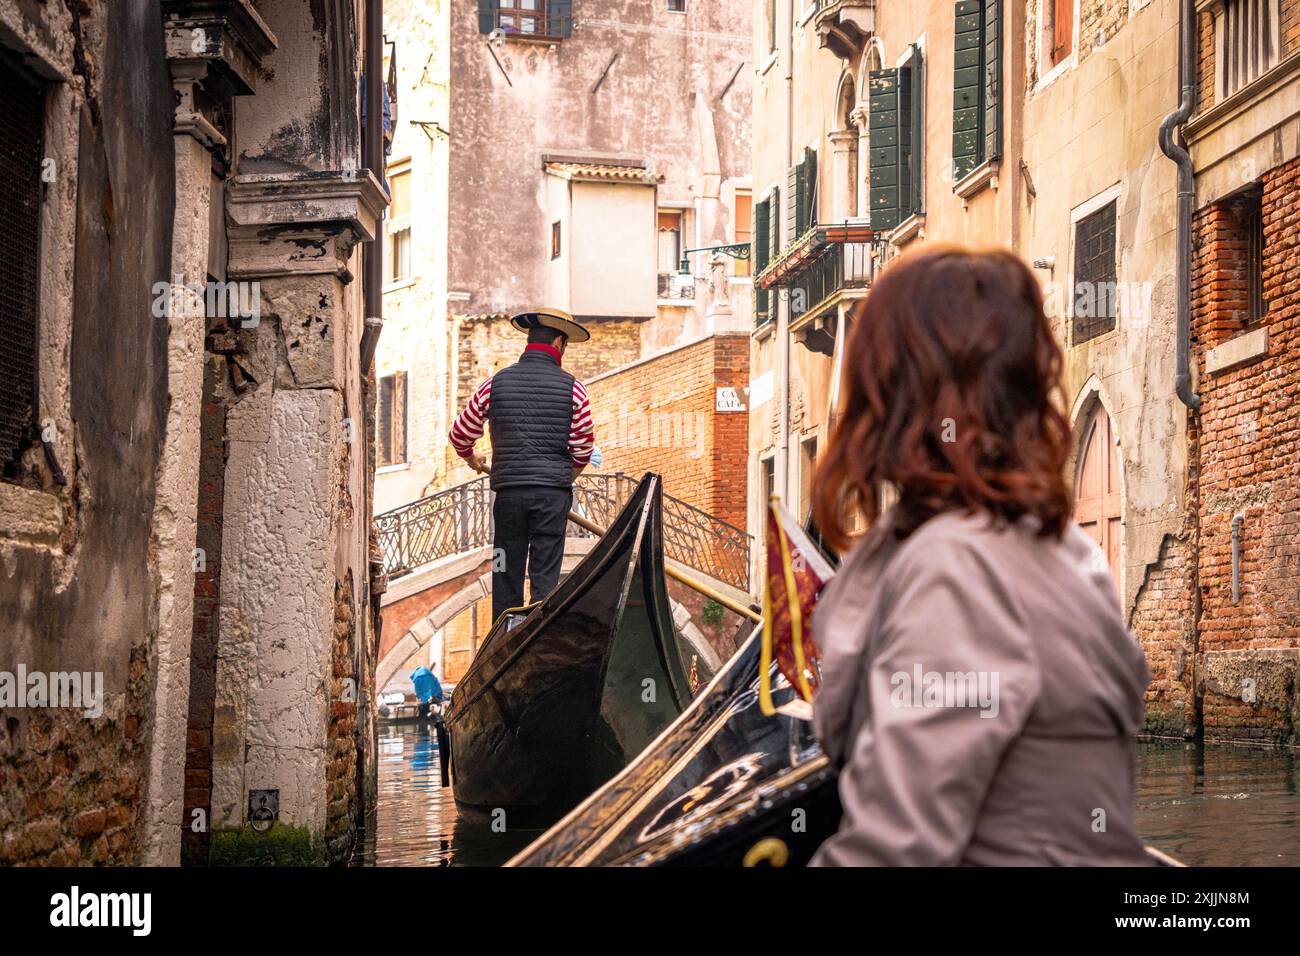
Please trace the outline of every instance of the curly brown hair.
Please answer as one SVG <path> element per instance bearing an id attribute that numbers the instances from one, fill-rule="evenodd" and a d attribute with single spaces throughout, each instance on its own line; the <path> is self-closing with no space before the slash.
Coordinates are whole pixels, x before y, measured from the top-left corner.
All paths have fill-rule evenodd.
<path id="1" fill-rule="evenodd" d="M 813 484 L 814 517 L 827 543 L 840 551 L 852 540 L 851 519 L 856 511 L 870 524 L 881 516 L 880 490 L 890 485 L 898 491 L 895 532 L 904 537 L 938 513 L 958 510 L 1012 522 L 1028 515 L 1037 519 L 1039 534 L 1060 536 L 1067 526 L 1072 505 L 1065 475 L 1070 427 L 1059 406 L 1062 355 L 1045 312 L 1039 283 L 1021 260 L 1008 251 L 973 251 L 953 246 L 930 246 L 901 258 L 884 270 L 867 298 L 855 308 L 844 361 L 845 390 L 839 418 Z"/>

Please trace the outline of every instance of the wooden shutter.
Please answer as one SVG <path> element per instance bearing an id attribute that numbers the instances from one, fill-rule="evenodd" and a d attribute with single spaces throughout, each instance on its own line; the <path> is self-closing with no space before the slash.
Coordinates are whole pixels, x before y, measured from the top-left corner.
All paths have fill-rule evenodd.
<path id="1" fill-rule="evenodd" d="M 899 174 L 899 145 L 898 100 L 899 71 L 893 68 L 871 71 L 869 78 L 868 122 L 870 202 L 871 225 L 877 229 L 892 229 L 900 223 Z"/>
<path id="2" fill-rule="evenodd" d="M 909 61 L 909 65 L 898 68 L 898 192 L 900 221 L 905 220 L 917 210 L 915 200 L 917 184 L 916 156 L 919 151 L 919 141 L 914 141 L 914 123 L 917 116 L 917 105 L 914 94 L 917 71 L 914 61 Z"/>
<path id="3" fill-rule="evenodd" d="M 1053 64 L 1061 62 L 1072 52 L 1074 0 L 1053 0 Z"/>
<path id="4" fill-rule="evenodd" d="M 769 262 L 775 260 L 780 254 L 782 248 L 780 227 L 781 217 L 781 191 L 779 187 L 773 187 L 770 194 L 769 205 Z"/>
<path id="5" fill-rule="evenodd" d="M 547 27 L 547 36 L 567 38 L 571 36 L 572 18 L 572 0 L 548 0 L 546 5 Z"/>
<path id="6" fill-rule="evenodd" d="M 392 424 L 392 459 L 394 463 L 407 462 L 407 372 L 395 372 L 393 385 L 391 418 Z"/>
<path id="7" fill-rule="evenodd" d="M 752 271 L 755 277 L 767 266 L 770 255 L 770 203 L 768 199 L 753 203 L 753 224 L 751 238 L 751 258 L 753 266 Z M 755 283 L 755 322 L 760 324 L 768 319 L 768 307 L 769 295 L 768 290 L 760 289 Z"/>
<path id="8" fill-rule="evenodd" d="M 954 179 L 960 180 L 975 169 L 982 160 L 980 147 L 982 138 L 981 67 L 982 54 L 981 31 L 981 0 L 962 0 L 955 5 L 953 138 L 952 153 Z"/>
<path id="9" fill-rule="evenodd" d="M 816 148 L 810 148 L 805 151 L 803 163 L 805 169 L 804 180 L 803 213 L 803 220 L 800 234 L 815 225 L 817 220 L 818 154 Z"/>
<path id="10" fill-rule="evenodd" d="M 1001 16 L 1002 0 L 984 0 L 982 104 L 983 112 L 983 128 L 982 161 L 993 161 L 1000 158 L 1002 108 L 1001 85 L 1002 66 L 1001 61 Z"/>
<path id="11" fill-rule="evenodd" d="M 499 8 L 499 0 L 478 0 L 478 25 L 480 33 L 490 33 L 496 29 L 496 15 Z"/>
<path id="12" fill-rule="evenodd" d="M 786 224 L 786 241 L 791 244 L 797 239 L 800 233 L 800 225 L 803 197 L 803 184 L 804 168 L 801 161 L 790 168 L 787 173 Z"/>

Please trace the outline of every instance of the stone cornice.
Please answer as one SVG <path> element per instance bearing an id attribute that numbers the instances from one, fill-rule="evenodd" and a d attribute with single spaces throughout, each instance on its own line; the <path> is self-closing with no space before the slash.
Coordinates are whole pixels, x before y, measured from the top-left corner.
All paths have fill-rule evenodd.
<path id="1" fill-rule="evenodd" d="M 202 63 L 208 69 L 204 84 L 225 89 L 210 89 L 211 95 L 248 95 L 254 92 L 257 77 L 262 68 L 262 60 L 279 46 L 277 39 L 248 0 L 161 0 L 165 48 L 168 61 Z"/>
<path id="2" fill-rule="evenodd" d="M 228 190 L 227 213 L 230 242 L 229 272 L 236 276 L 332 273 L 351 278 L 346 265 L 356 243 L 375 239 L 388 195 L 368 169 L 355 172 L 259 174 L 233 177 Z"/>

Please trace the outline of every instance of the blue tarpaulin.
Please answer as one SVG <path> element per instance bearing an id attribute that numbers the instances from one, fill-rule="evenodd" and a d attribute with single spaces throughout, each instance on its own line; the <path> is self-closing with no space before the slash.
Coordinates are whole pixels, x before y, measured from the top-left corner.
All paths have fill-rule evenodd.
<path id="1" fill-rule="evenodd" d="M 420 667 L 412 672 L 411 677 L 417 698 L 422 703 L 426 703 L 431 700 L 440 702 L 444 697 L 440 683 L 434 674 L 426 667 Z"/>

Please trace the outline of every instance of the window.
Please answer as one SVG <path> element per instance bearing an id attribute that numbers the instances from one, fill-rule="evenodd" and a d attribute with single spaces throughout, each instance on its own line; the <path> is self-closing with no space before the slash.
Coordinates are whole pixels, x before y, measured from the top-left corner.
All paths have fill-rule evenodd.
<path id="1" fill-rule="evenodd" d="M 562 246 L 561 221 L 556 221 L 552 223 L 551 232 L 551 256 L 552 260 L 560 258 L 562 251 Z"/>
<path id="2" fill-rule="evenodd" d="M 875 228 L 889 230 L 922 211 L 923 157 L 923 67 L 920 47 L 913 43 L 905 62 L 898 67 L 870 71 L 868 134 L 871 158 L 869 171 L 871 223 Z"/>
<path id="3" fill-rule="evenodd" d="M 777 50 L 776 8 L 776 0 L 766 0 L 766 7 L 765 20 L 767 39 L 767 50 L 769 54 Z"/>
<path id="4" fill-rule="evenodd" d="M 955 5 L 954 109 L 953 116 L 953 178 L 959 181 L 984 163 L 996 160 L 1000 154 L 1001 103 L 1000 89 L 1001 69 L 1001 0 L 963 0 Z"/>
<path id="5" fill-rule="evenodd" d="M 765 198 L 754 205 L 753 226 L 753 235 L 751 246 L 752 271 L 756 277 L 770 264 L 779 247 L 779 227 L 780 189 L 774 186 Z M 770 290 L 761 289 L 755 283 L 754 298 L 755 323 L 760 326 L 773 317 L 771 306 L 772 298 Z"/>
<path id="6" fill-rule="evenodd" d="M 1224 202 L 1227 215 L 1217 220 L 1213 248 L 1215 274 L 1224 274 L 1232 280 L 1216 291 L 1212 306 L 1216 314 L 1211 326 L 1230 336 L 1257 326 L 1264 320 L 1268 305 L 1264 293 L 1264 230 L 1262 212 L 1262 188 L 1255 186 Z"/>
<path id="7" fill-rule="evenodd" d="M 1078 221 L 1075 228 L 1073 319 L 1073 344 L 1080 344 L 1115 328 L 1118 299 L 1116 251 L 1116 200 L 1111 200 L 1105 206 Z"/>
<path id="8" fill-rule="evenodd" d="M 1224 0 L 1210 9 L 1214 18 L 1215 44 L 1215 71 L 1216 101 L 1224 100 L 1275 66 L 1279 61 L 1279 0 Z"/>
<path id="9" fill-rule="evenodd" d="M 486 34 L 498 31 L 504 34 L 554 39 L 570 37 L 572 24 L 572 0 L 478 0 L 479 32 Z"/>
<path id="10" fill-rule="evenodd" d="M 32 439 L 35 427 L 38 365 L 38 326 L 41 177 L 43 153 L 44 90 L 0 58 L 0 217 L 6 226 L 0 236 L 0 464 L 6 478 L 14 476 L 16 460 Z"/>
<path id="11" fill-rule="evenodd" d="M 737 190 L 735 194 L 733 213 L 733 244 L 750 244 L 752 253 L 753 223 L 754 213 L 752 194 L 746 190 Z M 734 275 L 747 277 L 753 273 L 751 259 L 734 259 Z"/>
<path id="12" fill-rule="evenodd" d="M 668 0 L 668 8 L 669 12 L 686 13 L 686 0 Z"/>
<path id="13" fill-rule="evenodd" d="M 663 275 L 674 275 L 679 271 L 682 249 L 681 237 L 683 217 L 681 211 L 659 209 L 658 214 L 658 274 Z"/>
<path id="14" fill-rule="evenodd" d="M 802 440 L 801 445 L 800 472 L 800 509 L 796 518 L 801 522 L 805 522 L 809 519 L 811 510 L 811 493 L 812 481 L 818 453 L 818 441 L 815 436 Z"/>
<path id="15" fill-rule="evenodd" d="M 809 148 L 805 150 L 802 160 L 788 171 L 787 243 L 793 243 L 817 222 L 817 150 Z"/>
<path id="16" fill-rule="evenodd" d="M 404 463 L 407 459 L 406 424 L 407 418 L 406 372 L 398 372 L 380 378 L 376 413 L 377 419 L 377 464 L 381 467 Z"/>
<path id="17" fill-rule="evenodd" d="M 761 460 L 760 465 L 761 472 L 760 489 L 761 496 L 760 507 L 763 518 L 763 527 L 766 528 L 766 517 L 771 497 L 775 492 L 775 456 L 770 456 Z"/>
<path id="18" fill-rule="evenodd" d="M 409 167 L 398 172 L 389 174 L 389 183 L 391 202 L 386 225 L 388 240 L 386 279 L 391 283 L 411 278 L 411 173 Z"/>
<path id="19" fill-rule="evenodd" d="M 1050 19 L 1050 30 L 1045 45 L 1045 59 L 1053 67 L 1065 61 L 1073 52 L 1073 38 L 1074 0 L 1043 0 L 1045 20 Z"/>

